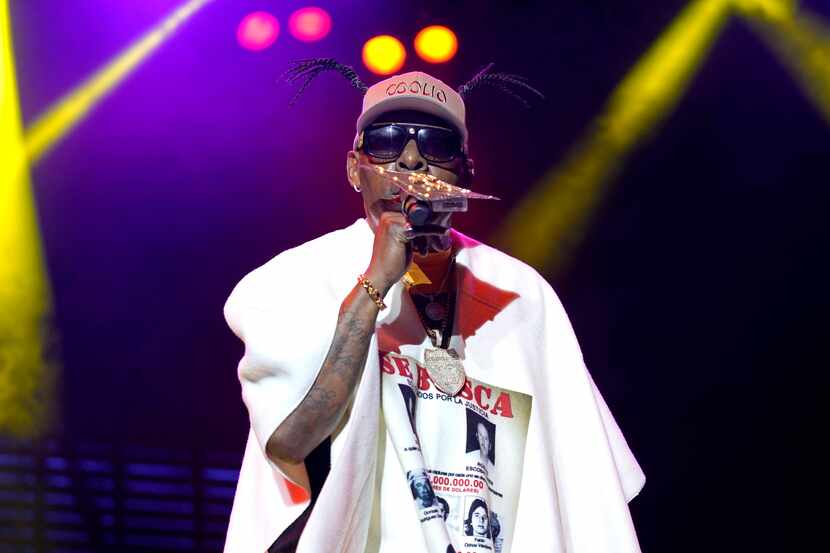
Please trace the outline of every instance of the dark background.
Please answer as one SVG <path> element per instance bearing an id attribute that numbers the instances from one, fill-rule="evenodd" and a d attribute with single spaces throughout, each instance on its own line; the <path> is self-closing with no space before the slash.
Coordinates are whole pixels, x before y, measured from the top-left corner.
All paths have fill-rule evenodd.
<path id="1" fill-rule="evenodd" d="M 32 171 L 61 339 L 62 363 L 60 420 L 52 435 L 65 443 L 100 442 L 242 453 L 248 427 L 235 370 L 243 347 L 223 323 L 222 304 L 237 280 L 279 252 L 354 221 L 362 207 L 345 179 L 345 154 L 351 146 L 361 95 L 334 73 L 318 78 L 293 108 L 286 106 L 294 90 L 275 81 L 291 59 L 328 55 L 355 66 L 368 84 L 378 81 L 360 63 L 360 46 L 374 34 L 391 33 L 409 43 L 421 26 L 438 23 L 450 25 L 461 39 L 458 56 L 445 66 L 427 66 L 411 53 L 404 70 L 424 69 L 456 87 L 491 60 L 497 70 L 523 74 L 547 94 L 548 100 L 530 113 L 500 94 L 484 91 L 469 102 L 468 117 L 478 190 L 504 199 L 463 216 L 456 225 L 464 232 L 487 241 L 522 195 L 566 153 L 600 111 L 613 88 L 685 5 L 684 1 L 319 2 L 335 20 L 331 36 L 316 44 L 302 44 L 287 34 L 287 16 L 303 2 L 216 0 L 190 21 L 109 96 Z M 827 384 L 823 337 L 827 338 L 830 127 L 753 28 L 735 17 L 726 26 L 675 111 L 620 169 L 572 262 L 550 279 L 569 313 L 593 375 L 647 475 L 646 488 L 631 505 L 643 551 L 790 550 L 811 545 L 811 533 L 823 521 L 800 498 L 816 493 L 822 461 L 807 448 L 821 443 L 827 431 L 819 420 L 819 398 Z M 25 125 L 175 7 L 174 1 L 10 0 L 20 97 Z M 233 36 L 240 18 L 257 8 L 272 11 L 284 27 L 275 45 L 259 54 L 241 49 Z M 815 0 L 801 6 L 830 19 L 829 5 Z"/>

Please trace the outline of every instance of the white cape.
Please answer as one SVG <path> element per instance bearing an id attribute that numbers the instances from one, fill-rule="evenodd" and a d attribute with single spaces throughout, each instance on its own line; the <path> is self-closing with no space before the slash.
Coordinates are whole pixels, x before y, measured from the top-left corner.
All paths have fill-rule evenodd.
<path id="1" fill-rule="evenodd" d="M 466 276 L 460 284 L 459 309 L 489 309 L 487 290 L 497 289 L 519 295 L 463 341 L 462 357 L 468 377 L 528 394 L 533 398 L 512 551 L 519 553 L 534 551 L 581 553 L 631 553 L 640 551 L 627 503 L 640 491 L 646 479 L 587 370 L 577 341 L 561 303 L 551 288 L 531 267 L 456 232 L 457 265 Z M 225 306 L 226 321 L 246 346 L 238 371 L 251 424 L 225 545 L 225 553 L 263 553 L 309 504 L 308 480 L 304 465 L 273 464 L 263 453 L 269 436 L 303 399 L 313 383 L 332 340 L 340 305 L 371 258 L 373 233 L 362 218 L 354 224 L 284 252 L 246 276 L 235 288 Z M 299 542 L 298 553 L 364 553 L 374 499 L 380 406 L 380 372 L 375 334 L 355 398 L 332 439 L 330 472 Z M 403 286 L 397 283 L 384 300 L 390 307 L 380 313 L 377 326 L 390 323 L 401 313 Z"/>

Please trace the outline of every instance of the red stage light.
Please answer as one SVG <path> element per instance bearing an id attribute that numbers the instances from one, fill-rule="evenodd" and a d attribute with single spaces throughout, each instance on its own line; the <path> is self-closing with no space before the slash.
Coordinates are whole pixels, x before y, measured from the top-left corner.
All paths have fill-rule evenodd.
<path id="1" fill-rule="evenodd" d="M 311 42 L 320 40 L 329 34 L 332 26 L 332 21 L 330 15 L 323 9 L 316 7 L 304 7 L 293 12 L 289 19 L 289 30 L 292 35 L 299 40 L 306 42 Z"/>
<path id="2" fill-rule="evenodd" d="M 255 51 L 263 50 L 275 42 L 278 36 L 280 28 L 278 20 L 272 15 L 263 11 L 259 11 L 248 14 L 244 17 L 240 23 L 237 30 L 237 38 L 239 42 L 244 48 Z"/>

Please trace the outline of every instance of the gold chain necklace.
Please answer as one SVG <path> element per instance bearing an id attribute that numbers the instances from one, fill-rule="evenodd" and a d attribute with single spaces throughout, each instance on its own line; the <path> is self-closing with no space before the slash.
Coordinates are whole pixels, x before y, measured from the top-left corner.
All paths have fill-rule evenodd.
<path id="1" fill-rule="evenodd" d="M 453 256 L 437 292 L 430 294 L 422 294 L 415 292 L 411 292 L 428 300 L 422 312 L 417 303 L 413 300 L 420 320 L 427 334 L 430 338 L 434 347 L 438 347 L 447 336 L 449 320 L 449 302 L 450 291 L 443 292 L 450 274 L 454 272 L 455 264 L 455 257 Z M 440 321 L 441 325 L 440 335 L 436 335 L 440 332 L 430 327 L 432 326 L 424 319 L 424 316 L 433 322 Z M 446 298 L 442 303 L 435 300 L 446 293 Z"/>
<path id="2" fill-rule="evenodd" d="M 449 316 L 450 304 L 454 310 L 455 302 L 449 302 L 450 291 L 447 291 L 447 304 L 442 306 L 441 331 L 430 328 L 419 308 L 415 305 L 419 318 L 433 346 L 424 350 L 424 365 L 432 381 L 440 391 L 450 396 L 456 396 L 462 389 L 467 378 L 462 363 L 454 349 L 448 348 L 450 330 L 449 325 Z M 428 296 L 430 302 L 425 309 L 434 303 L 434 297 L 440 295 L 450 273 L 454 273 L 455 263 L 454 255 L 451 264 L 447 271 L 438 293 L 431 295 L 422 294 Z"/>

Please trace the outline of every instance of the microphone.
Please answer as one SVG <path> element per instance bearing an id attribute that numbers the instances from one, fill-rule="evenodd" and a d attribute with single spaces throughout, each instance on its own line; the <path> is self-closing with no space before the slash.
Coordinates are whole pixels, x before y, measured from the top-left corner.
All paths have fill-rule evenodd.
<path id="1" fill-rule="evenodd" d="M 419 199 L 413 195 L 408 195 L 402 203 L 401 208 L 404 215 L 412 226 L 423 226 L 432 214 L 433 210 L 430 202 Z"/>

